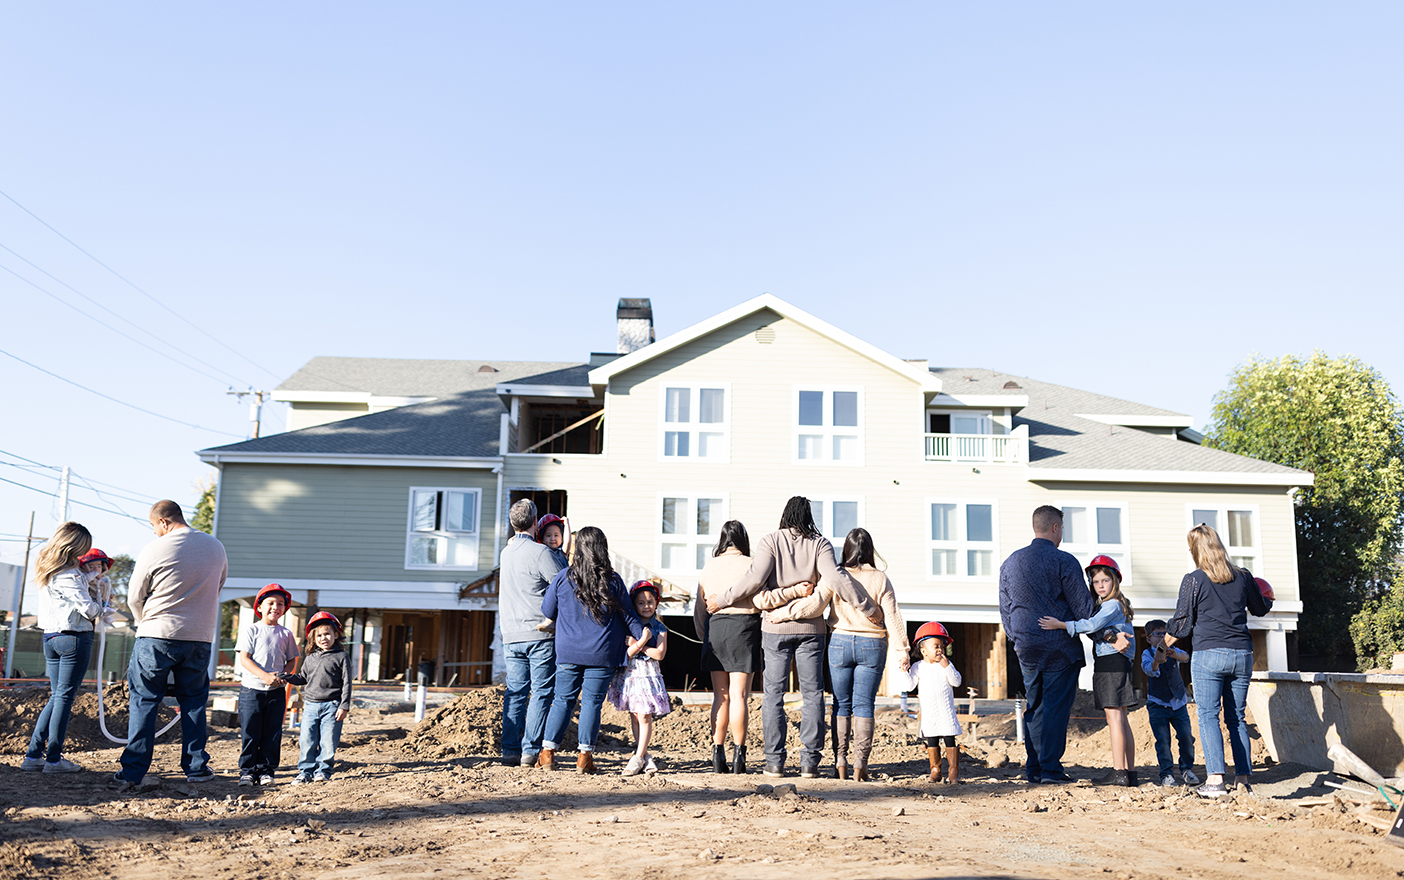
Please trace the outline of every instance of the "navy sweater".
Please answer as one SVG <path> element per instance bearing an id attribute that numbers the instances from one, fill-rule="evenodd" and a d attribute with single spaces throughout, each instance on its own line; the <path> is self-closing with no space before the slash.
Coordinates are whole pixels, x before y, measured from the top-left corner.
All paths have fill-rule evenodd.
<path id="1" fill-rule="evenodd" d="M 1252 650 L 1252 642 L 1246 619 L 1248 612 L 1261 618 L 1271 610 L 1272 602 L 1262 595 L 1251 573 L 1245 569 L 1238 569 L 1233 580 L 1223 584 L 1215 584 L 1202 569 L 1196 569 L 1182 579 L 1175 615 L 1167 626 L 1167 634 L 1178 640 L 1193 637 L 1194 650 L 1217 649 Z"/>
<path id="2" fill-rule="evenodd" d="M 615 573 L 611 583 L 615 599 L 621 609 L 621 613 L 613 615 L 603 624 L 596 622 L 575 594 L 575 586 L 568 569 L 562 569 L 548 586 L 542 600 L 542 613 L 556 622 L 556 659 L 558 663 L 597 667 L 622 667 L 625 662 L 625 634 L 641 639 L 644 628 L 633 607 L 621 578 Z"/>
<path id="3" fill-rule="evenodd" d="M 1087 619 L 1093 616 L 1095 605 L 1082 569 L 1075 556 L 1060 550 L 1048 539 L 1035 538 L 1030 545 L 1013 552 L 1001 566 L 999 581 L 1000 615 L 1006 635 L 1014 641 L 1016 653 L 1021 666 L 1035 670 L 1050 671 L 1085 665 L 1081 641 L 1060 630 L 1043 630 L 1038 623 L 1039 617 L 1050 616 L 1062 621 Z"/>

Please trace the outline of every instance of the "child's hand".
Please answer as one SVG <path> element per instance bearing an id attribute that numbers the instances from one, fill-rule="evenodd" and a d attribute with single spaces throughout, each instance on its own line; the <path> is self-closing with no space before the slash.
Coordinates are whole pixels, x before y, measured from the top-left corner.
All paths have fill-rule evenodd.
<path id="1" fill-rule="evenodd" d="M 349 714 L 348 710 L 344 708 L 339 708 L 335 714 L 335 720 L 339 722 L 344 721 Z"/>
<path id="2" fill-rule="evenodd" d="M 941 666 L 945 667 L 950 665 L 949 659 L 943 650 L 942 651 L 937 653 L 937 661 Z"/>
<path id="3" fill-rule="evenodd" d="M 911 661 L 909 656 L 903 655 L 899 661 L 899 668 L 904 672 L 909 672 L 911 665 Z"/>
<path id="4" fill-rule="evenodd" d="M 1049 630 L 1066 629 L 1065 622 L 1050 616 L 1044 616 L 1039 619 L 1039 624 L 1042 629 Z"/>

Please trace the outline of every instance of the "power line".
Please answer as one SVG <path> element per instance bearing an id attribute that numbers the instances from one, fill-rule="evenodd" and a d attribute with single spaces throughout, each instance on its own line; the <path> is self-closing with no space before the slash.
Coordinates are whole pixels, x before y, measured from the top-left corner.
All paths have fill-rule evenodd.
<path id="1" fill-rule="evenodd" d="M 90 480 L 83 478 L 85 482 L 89 482 L 108 487 L 131 496 L 139 496 L 128 500 L 145 502 L 145 493 L 97 480 Z M 21 460 L 35 466 L 58 471 L 62 471 L 61 467 L 35 461 L 0 448 L 0 454 Z M 7 462 L 0 462 L 0 464 L 11 464 Z"/>
<path id="2" fill-rule="evenodd" d="M 41 224 L 119 279 L 186 324 L 219 345 L 252 365 L 274 377 L 279 378 L 277 374 L 247 357 L 202 329 L 86 250 L 6 193 L 0 189 L 0 196 L 4 197 Z"/>
<path id="3" fill-rule="evenodd" d="M 22 488 L 52 497 L 57 498 L 59 493 L 51 492 L 21 483 L 0 477 L 0 482 L 7 483 Z M 114 511 L 83 502 L 70 499 L 70 504 L 81 506 L 107 513 L 112 513 Z M 148 522 L 148 521 L 117 510 L 116 514 L 139 522 Z"/>
<path id="4" fill-rule="evenodd" d="M 83 477 L 76 473 L 71 472 L 71 477 L 75 478 L 82 482 L 111 508 L 114 512 L 124 516 L 134 517 L 122 510 L 112 501 Z"/>
<path id="5" fill-rule="evenodd" d="M 138 411 L 167 421 L 196 429 L 238 438 L 246 439 L 240 435 L 208 428 L 160 414 L 126 402 L 106 394 L 87 387 L 36 365 L 6 351 L 0 349 L 0 353 L 14 360 L 66 383 L 108 400 Z"/>
<path id="6" fill-rule="evenodd" d="M 131 327 L 168 346 L 173 350 L 196 362 L 219 372 L 241 384 L 251 384 L 224 370 L 199 358 L 156 335 L 62 280 L 4 244 L 0 242 L 0 247 L 44 275 Z M 47 290 L 43 291 L 51 296 L 56 296 Z M 38 289 L 44 290 L 37 285 L 33 285 Z M 20 279 L 32 284 L 26 279 Z"/>

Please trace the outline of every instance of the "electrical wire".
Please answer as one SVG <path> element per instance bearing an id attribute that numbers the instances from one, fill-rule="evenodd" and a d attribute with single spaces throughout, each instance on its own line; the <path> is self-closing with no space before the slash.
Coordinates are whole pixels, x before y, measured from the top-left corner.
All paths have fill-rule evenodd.
<path id="1" fill-rule="evenodd" d="M 83 477 L 76 473 L 70 472 L 70 479 L 75 478 L 84 484 L 90 490 L 106 503 L 111 510 L 120 515 L 132 517 L 132 515 L 122 510 L 110 499 Z"/>
<path id="2" fill-rule="evenodd" d="M 157 418 L 185 426 L 226 436 L 235 437 L 241 440 L 247 439 L 241 435 L 204 427 L 200 425 L 173 418 L 126 402 L 82 385 L 25 360 L 7 351 L 0 350 L 0 353 L 14 360 L 66 383 L 108 400 Z"/>
<path id="3" fill-rule="evenodd" d="M 148 499 L 144 497 L 144 493 L 101 481 L 84 478 L 84 482 L 95 483 L 116 490 L 129 496 L 139 496 L 126 498 L 125 500 L 144 502 Z M 35 461 L 5 450 L 0 449 L 0 455 L 6 455 L 27 462 L 32 465 L 52 470 L 62 471 L 61 467 Z M 12 464 L 8 462 L 0 462 L 0 464 Z"/>
<path id="4" fill-rule="evenodd" d="M 59 497 L 58 493 L 51 492 L 1 477 L 0 482 L 9 484 L 55 498 Z M 107 513 L 115 512 L 105 508 L 69 498 L 69 504 L 81 506 Z M 149 524 L 148 520 L 117 511 L 116 514 L 135 521 Z"/>

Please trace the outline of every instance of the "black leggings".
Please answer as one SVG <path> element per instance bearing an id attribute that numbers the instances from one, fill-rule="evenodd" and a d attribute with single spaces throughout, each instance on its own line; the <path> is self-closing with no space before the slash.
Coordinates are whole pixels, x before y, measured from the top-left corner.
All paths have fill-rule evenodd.
<path id="1" fill-rule="evenodd" d="M 952 735 L 950 736 L 931 736 L 923 738 L 927 748 L 938 748 L 943 745 L 947 748 L 956 748 L 956 736 Z"/>

